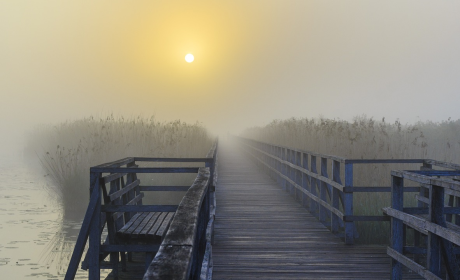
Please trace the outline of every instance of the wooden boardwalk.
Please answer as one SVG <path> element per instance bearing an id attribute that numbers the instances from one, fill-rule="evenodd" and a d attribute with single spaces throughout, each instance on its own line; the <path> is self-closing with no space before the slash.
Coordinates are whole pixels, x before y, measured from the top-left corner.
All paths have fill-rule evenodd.
<path id="1" fill-rule="evenodd" d="M 226 142 L 222 141 L 219 148 L 219 175 L 216 190 L 217 205 L 215 227 L 215 244 L 213 248 L 213 279 L 374 279 L 389 279 L 390 261 L 384 246 L 374 246 L 346 245 L 290 196 L 278 186 L 252 162 L 237 148 Z"/>

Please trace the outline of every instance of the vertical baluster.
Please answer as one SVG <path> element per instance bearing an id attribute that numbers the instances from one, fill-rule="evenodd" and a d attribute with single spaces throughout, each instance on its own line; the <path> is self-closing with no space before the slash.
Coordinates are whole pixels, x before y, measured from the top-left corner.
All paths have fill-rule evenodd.
<path id="1" fill-rule="evenodd" d="M 324 181 L 320 180 L 320 185 L 319 183 L 320 191 L 320 196 L 321 200 L 327 203 L 327 185 Z M 327 171 L 327 158 L 321 157 L 320 160 L 320 172 L 321 176 L 326 177 L 328 176 Z M 325 223 L 328 212 L 327 208 L 321 205 L 319 207 L 320 211 L 319 216 L 319 220 L 323 223 Z"/>
<path id="2" fill-rule="evenodd" d="M 302 172 L 302 188 L 310 192 L 310 176 L 309 176 L 305 173 Z M 302 167 L 307 170 L 309 165 L 308 162 L 308 154 L 306 153 L 302 153 Z M 310 203 L 310 200 L 308 196 L 309 195 L 303 194 L 303 199 L 302 203 L 304 207 L 309 207 Z"/>
<path id="3" fill-rule="evenodd" d="M 348 192 L 344 193 L 344 202 L 343 200 L 344 214 L 347 216 L 353 216 L 353 192 Z M 345 243 L 348 244 L 353 244 L 354 240 L 354 222 L 347 221 L 346 223 L 345 221 Z M 353 165 L 349 163 L 345 163 L 345 187 L 353 187 Z"/>
<path id="4" fill-rule="evenodd" d="M 401 211 L 403 210 L 403 178 L 398 176 L 392 175 L 391 203 L 391 207 L 396 210 Z M 402 221 L 396 218 L 392 217 L 391 220 L 391 248 L 397 252 L 401 254 L 403 253 L 403 242 L 402 237 L 403 229 L 403 225 Z M 402 279 L 402 266 L 399 262 L 392 258 L 391 263 L 391 280 L 397 280 Z"/>
<path id="5" fill-rule="evenodd" d="M 332 165 L 332 178 L 334 182 L 341 184 L 340 173 L 340 162 L 335 160 L 333 160 Z M 337 216 L 333 213 L 331 213 L 331 229 L 332 233 L 338 233 L 339 231 L 339 217 Z M 339 192 L 340 192 L 337 188 L 333 187 L 332 190 L 332 205 L 335 209 L 340 210 L 339 207 Z"/>
<path id="6" fill-rule="evenodd" d="M 97 197 L 97 202 L 93 216 L 91 220 L 91 223 L 89 235 L 89 280 L 100 280 L 100 268 L 99 255 L 101 242 L 100 235 L 101 206 L 100 183 L 101 173 L 91 172 L 90 177 L 90 188 L 91 196 Z"/>
<path id="7" fill-rule="evenodd" d="M 302 186 L 302 178 L 301 173 L 300 171 L 296 169 L 295 171 L 295 175 L 296 179 L 295 181 L 298 186 Z M 301 167 L 301 154 L 300 152 L 296 152 L 296 166 Z M 296 188 L 297 199 L 300 201 L 303 200 L 303 193 L 299 190 Z"/>
<path id="8" fill-rule="evenodd" d="M 317 179 L 313 177 L 312 176 L 310 180 L 311 182 L 310 186 L 311 190 L 311 194 L 316 198 L 317 198 Z M 317 174 L 317 161 L 316 156 L 312 155 L 310 157 L 310 171 L 313 173 Z M 319 212 L 317 209 L 319 204 L 315 201 L 311 200 L 310 208 L 310 212 L 318 218 L 319 218 Z"/>
<path id="9" fill-rule="evenodd" d="M 290 163 L 291 161 L 291 151 L 290 149 L 286 149 L 286 159 L 287 163 Z M 287 170 L 287 174 L 286 174 L 289 179 L 292 179 L 291 172 L 291 167 L 287 164 L 286 166 Z M 290 193 L 288 194 L 292 194 L 292 187 L 288 180 L 287 183 L 287 191 Z"/>
<path id="10" fill-rule="evenodd" d="M 281 185 L 284 191 L 285 189 L 286 191 L 286 181 L 284 177 L 285 175 L 286 177 L 286 166 L 284 162 L 284 161 L 286 157 L 285 152 L 285 148 L 281 148 L 281 161 L 282 159 L 281 166 L 281 174 L 284 176 L 281 179 Z"/>
<path id="11" fill-rule="evenodd" d="M 428 231 L 427 257 L 427 268 L 433 273 L 438 276 L 440 276 L 441 270 L 441 238 L 434 234 Z M 442 215 L 444 203 L 444 188 L 431 185 L 429 198 L 430 202 L 429 209 L 429 220 L 435 224 L 439 219 L 443 219 Z"/>

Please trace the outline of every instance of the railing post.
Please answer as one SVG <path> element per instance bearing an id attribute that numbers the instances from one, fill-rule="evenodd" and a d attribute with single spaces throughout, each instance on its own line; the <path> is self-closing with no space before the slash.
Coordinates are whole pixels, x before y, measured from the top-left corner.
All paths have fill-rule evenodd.
<path id="1" fill-rule="evenodd" d="M 332 178 L 334 182 L 341 184 L 340 173 L 340 162 L 335 160 L 333 160 L 332 165 Z M 339 231 L 339 223 L 338 216 L 331 212 L 331 229 L 332 233 L 338 233 Z M 332 205 L 335 209 L 339 210 L 339 190 L 333 186 L 332 191 Z"/>
<path id="2" fill-rule="evenodd" d="M 320 161 L 320 175 L 327 178 L 328 177 L 327 170 L 327 165 L 328 159 L 321 156 Z M 327 185 L 324 181 L 320 180 L 320 197 L 323 202 L 327 203 Z M 320 209 L 319 218 L 320 222 L 325 223 L 328 212 L 328 210 L 325 206 L 319 205 L 319 211 Z"/>
<path id="3" fill-rule="evenodd" d="M 391 201 L 391 207 L 396 210 L 403 211 L 403 189 L 404 185 L 403 178 L 398 176 L 392 175 Z M 397 252 L 403 255 L 403 237 L 402 239 L 403 231 L 403 222 L 397 218 L 391 217 L 391 248 Z M 402 279 L 402 266 L 399 262 L 392 258 L 391 261 L 391 280 L 397 280 Z"/>
<path id="4" fill-rule="evenodd" d="M 312 155 L 310 155 L 310 171 L 313 173 L 317 174 L 317 163 L 316 156 Z M 313 177 L 311 177 L 311 185 L 310 183 L 311 190 L 311 194 L 315 197 L 317 197 L 317 179 Z M 319 212 L 317 209 L 318 202 L 311 200 L 310 208 L 310 212 L 318 218 L 319 218 Z"/>
<path id="5" fill-rule="evenodd" d="M 438 276 L 440 276 L 441 268 L 441 238 L 435 234 L 428 232 L 427 257 L 427 268 L 433 273 Z M 431 185 L 430 188 L 430 193 L 429 197 L 430 201 L 429 210 L 429 218 L 431 222 L 435 223 L 441 219 L 443 219 L 442 215 L 444 204 L 444 188 Z"/>
<path id="6" fill-rule="evenodd" d="M 101 173 L 91 172 L 90 177 L 90 195 L 97 197 L 97 202 L 93 216 L 90 223 L 89 242 L 89 280 L 100 280 L 100 266 L 99 255 L 101 242 L 100 237 L 100 221 L 101 205 L 100 184 L 99 179 L 100 181 Z"/>
<path id="7" fill-rule="evenodd" d="M 302 188 L 310 192 L 309 187 L 310 189 L 310 177 L 306 174 L 302 172 Z M 308 170 L 308 154 L 304 153 L 302 153 L 302 167 L 307 170 Z M 303 199 L 302 203 L 304 207 L 309 206 L 310 204 L 310 200 L 308 196 L 309 195 L 303 194 Z"/>
<path id="8" fill-rule="evenodd" d="M 353 192 L 344 192 L 344 199 L 343 203 L 344 211 L 345 216 L 353 216 Z M 345 229 L 345 244 L 354 244 L 354 221 L 346 221 L 344 231 Z M 353 164 L 349 163 L 345 163 L 345 187 L 353 187 Z"/>
<path id="9" fill-rule="evenodd" d="M 280 164 L 282 165 L 281 167 L 282 171 L 282 175 L 287 176 L 287 166 L 284 162 L 286 159 L 286 148 L 281 148 L 281 159 L 284 161 Z M 283 176 L 282 178 L 282 185 L 281 183 L 283 190 L 287 191 L 287 182 L 285 178 Z"/>
<path id="10" fill-rule="evenodd" d="M 295 181 L 297 185 L 302 186 L 302 178 L 301 173 L 300 171 L 296 169 L 295 172 Z M 296 156 L 295 157 L 296 161 L 295 162 L 296 166 L 301 167 L 301 154 L 300 152 L 296 152 Z M 296 188 L 296 200 L 298 199 L 299 201 L 302 200 L 303 196 L 301 191 Z"/>
<path id="11" fill-rule="evenodd" d="M 292 159 L 291 161 L 292 155 L 292 151 L 289 149 L 287 149 L 286 152 L 287 159 L 285 160 L 289 163 L 292 163 Z M 287 177 L 292 180 L 292 168 L 288 165 L 286 165 L 287 171 Z M 288 181 L 287 180 L 288 191 L 291 196 L 292 194 L 293 188 L 292 184 Z"/>

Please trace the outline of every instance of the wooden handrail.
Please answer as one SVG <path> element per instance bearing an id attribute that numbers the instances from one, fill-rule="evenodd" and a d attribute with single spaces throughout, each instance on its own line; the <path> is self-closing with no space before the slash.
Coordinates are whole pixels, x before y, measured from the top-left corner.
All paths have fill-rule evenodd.
<path id="1" fill-rule="evenodd" d="M 207 195 L 210 181 L 210 168 L 200 168 L 196 180 L 187 192 L 179 205 L 174 218 L 164 239 L 157 254 L 148 268 L 144 276 L 143 280 L 162 279 L 190 279 L 190 274 L 199 275 L 201 272 L 201 262 L 193 258 L 200 258 L 198 251 L 204 251 L 200 246 L 200 237 L 203 233 L 199 226 L 206 228 L 208 223 L 209 209 L 207 209 L 205 200 Z M 199 271 L 193 271 L 192 267 L 197 268 L 199 263 Z"/>
<path id="2" fill-rule="evenodd" d="M 310 210 L 322 223 L 331 222 L 325 226 L 329 226 L 333 232 L 338 232 L 338 225 L 344 229 L 345 243 L 352 244 L 353 239 L 357 237 L 353 221 L 390 221 L 389 217 L 381 216 L 357 216 L 353 214 L 353 192 L 390 192 L 392 187 L 384 186 L 354 186 L 353 177 L 353 164 L 422 164 L 421 171 L 411 172 L 409 176 L 418 176 L 423 179 L 423 174 L 433 173 L 431 166 L 454 169 L 453 171 L 436 171 L 438 175 L 444 176 L 448 175 L 455 176 L 460 175 L 460 165 L 427 159 L 351 159 L 301 150 L 240 137 L 235 138 L 242 144 L 247 153 L 285 189 L 290 191 L 295 196 L 302 195 L 302 204 L 308 204 Z M 403 192 L 422 192 L 422 185 L 429 182 L 420 178 L 421 187 L 405 187 Z M 451 194 L 460 190 L 452 187 L 453 180 L 442 180 L 442 184 L 451 186 L 448 190 Z M 328 176 L 328 166 L 332 162 L 332 176 Z M 341 168 L 344 172 L 344 182 L 341 182 Z M 317 161 L 321 162 L 317 167 Z M 431 181 L 436 180 L 431 177 Z"/>
<path id="3" fill-rule="evenodd" d="M 402 279 L 402 264 L 427 279 L 441 279 L 441 263 L 445 266 L 449 279 L 460 279 L 460 270 L 457 257 L 459 250 L 453 244 L 460 246 L 460 197 L 457 197 L 457 206 L 453 207 L 453 197 L 460 194 L 460 182 L 445 178 L 436 178 L 442 174 L 433 169 L 430 177 L 430 170 L 424 169 L 423 174 L 407 171 L 392 171 L 392 194 L 391 206 L 383 209 L 384 213 L 391 218 L 391 241 L 386 253 L 392 257 L 391 274 L 391 279 Z M 427 237 L 427 248 L 420 247 L 418 240 L 408 253 L 419 255 L 426 254 L 427 258 L 426 268 L 404 255 L 407 251 L 405 241 L 404 226 L 409 226 L 416 231 L 416 236 L 424 233 Z M 418 196 L 418 200 L 423 203 L 416 207 L 404 208 L 404 180 L 420 183 L 429 191 L 428 197 Z M 446 193 L 452 196 L 452 200 L 447 207 L 444 201 Z M 456 225 L 452 223 L 452 214 L 456 214 Z M 449 172 L 444 174 L 449 177 Z M 457 165 L 445 165 L 451 167 Z M 450 222 L 446 216 L 450 216 Z"/>
<path id="4" fill-rule="evenodd" d="M 168 186 L 140 186 L 136 173 L 198 173 L 193 187 L 183 186 L 173 186 L 168 188 L 178 191 L 183 191 L 187 189 L 188 198 L 181 201 L 182 208 L 181 212 L 186 213 L 191 209 L 185 209 L 193 204 L 193 200 L 197 203 L 205 206 L 205 211 L 200 211 L 199 221 L 205 223 L 204 229 L 208 223 L 209 217 L 210 196 L 209 192 L 211 184 L 216 175 L 215 171 L 217 147 L 217 140 L 205 158 L 163 158 L 141 157 L 130 157 L 92 167 L 90 168 L 91 176 L 91 188 L 90 200 L 64 280 L 70 280 L 74 279 L 88 239 L 90 243 L 89 260 L 84 262 L 89 265 L 89 279 L 99 279 L 99 268 L 100 248 L 107 245 L 101 245 L 101 238 L 102 228 L 107 222 L 104 215 L 100 215 L 105 212 L 117 212 L 129 219 L 130 212 L 175 211 L 181 206 L 169 205 L 135 205 L 143 195 L 140 190 L 146 191 L 157 190 L 167 191 Z M 207 167 L 138 167 L 135 161 L 152 162 L 204 163 Z M 121 199 L 120 196 L 136 191 L 132 198 L 123 205 L 101 205 L 101 187 L 104 192 L 104 197 L 113 200 Z M 114 185 L 119 184 L 124 175 L 128 177 L 126 186 L 123 179 L 120 186 L 128 189 L 119 191 L 113 190 L 109 195 L 106 189 L 106 184 Z M 178 215 L 176 220 L 185 219 L 185 215 Z M 172 231 L 167 240 L 171 240 Z M 180 224 L 175 231 L 179 232 Z M 103 177 L 102 173 L 110 173 Z M 203 228 L 198 225 L 197 230 Z M 206 235 L 202 234 L 205 240 Z"/>

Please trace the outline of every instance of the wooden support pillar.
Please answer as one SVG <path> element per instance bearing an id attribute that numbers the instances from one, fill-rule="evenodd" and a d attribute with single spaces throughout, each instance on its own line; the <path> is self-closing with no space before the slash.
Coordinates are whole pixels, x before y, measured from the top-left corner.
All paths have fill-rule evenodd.
<path id="1" fill-rule="evenodd" d="M 340 162 L 333 160 L 332 165 L 332 178 L 334 182 L 341 184 L 340 173 Z M 339 232 L 339 218 L 332 211 L 331 213 L 331 232 L 335 234 Z M 339 190 L 334 187 L 332 189 L 332 205 L 335 209 L 339 210 L 339 199 L 340 197 Z"/>
<path id="2" fill-rule="evenodd" d="M 321 156 L 320 161 L 320 174 L 324 177 L 328 178 L 327 169 L 327 165 L 328 159 Z M 320 196 L 321 200 L 327 203 L 327 185 L 324 181 L 320 181 L 319 188 L 320 186 Z M 319 218 L 320 222 L 325 223 L 328 215 L 328 209 L 320 204 L 319 209 L 320 209 Z"/>
<path id="3" fill-rule="evenodd" d="M 403 254 L 403 222 L 395 217 L 391 217 L 391 243 L 390 245 L 392 249 L 401 254 Z M 403 182 L 403 178 L 398 176 L 392 175 L 391 203 L 391 207 L 396 210 L 401 211 L 403 210 L 403 189 L 404 185 Z M 402 264 L 392 258 L 391 261 L 391 280 L 398 280 L 402 279 Z"/>
<path id="4" fill-rule="evenodd" d="M 310 157 L 310 171 L 313 173 L 317 174 L 317 161 L 316 156 L 312 155 Z M 319 212 L 317 208 L 318 203 L 315 201 L 311 200 L 310 208 L 310 212 L 318 218 Z M 311 183 L 310 188 L 311 186 L 311 191 L 312 195 L 316 196 L 317 194 L 317 179 L 313 177 L 311 177 Z"/>
<path id="5" fill-rule="evenodd" d="M 310 192 L 310 178 L 307 174 L 303 173 L 302 174 L 302 188 Z M 308 154 L 304 153 L 302 153 L 302 167 L 307 170 L 309 165 L 308 162 Z M 302 204 L 304 207 L 308 207 L 310 205 L 310 201 L 309 197 L 305 194 L 303 194 L 302 197 Z"/>
<path id="6" fill-rule="evenodd" d="M 353 192 L 344 193 L 344 198 L 343 202 L 344 212 L 345 216 L 353 216 Z M 350 221 L 346 221 L 344 224 L 345 238 L 345 244 L 350 245 L 354 243 L 354 222 Z M 353 187 L 353 164 L 347 163 L 345 165 L 345 187 Z"/>
<path id="7" fill-rule="evenodd" d="M 101 200 L 99 180 L 100 180 L 101 174 L 92 172 L 90 175 L 90 188 L 91 196 L 96 197 L 97 201 L 94 213 L 92 217 L 90 225 L 89 240 L 89 259 L 88 257 L 89 265 L 89 280 L 100 280 L 100 265 L 99 256 L 101 241 L 100 237 L 101 205 Z"/>

